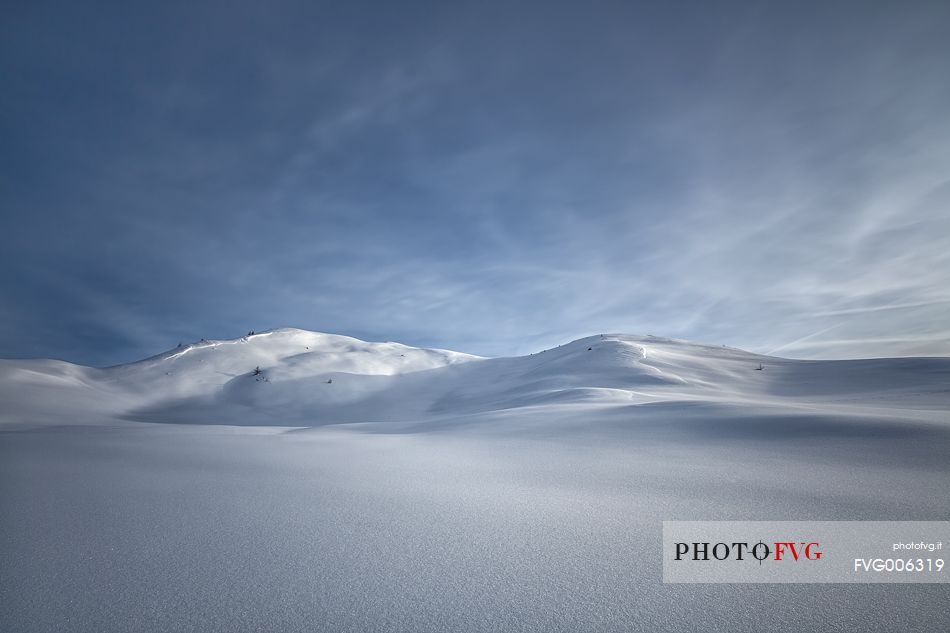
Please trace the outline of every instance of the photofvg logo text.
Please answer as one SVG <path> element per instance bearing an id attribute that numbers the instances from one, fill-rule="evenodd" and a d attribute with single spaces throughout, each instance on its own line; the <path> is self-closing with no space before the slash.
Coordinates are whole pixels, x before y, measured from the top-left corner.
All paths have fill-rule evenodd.
<path id="1" fill-rule="evenodd" d="M 868 583 L 891 582 L 950 582 L 950 571 L 944 574 L 943 542 L 950 539 L 950 522 L 730 522 L 668 521 L 663 523 L 663 581 L 679 583 L 795 583 L 856 582 Z"/>
<path id="2" fill-rule="evenodd" d="M 773 560 L 779 562 L 783 560 L 802 561 L 820 561 L 823 554 L 819 541 L 802 541 L 776 540 L 767 542 L 760 540 L 751 544 L 747 541 L 719 542 L 712 543 L 708 541 L 696 542 L 675 542 L 675 561 L 687 560 L 698 561 L 722 561 L 733 559 L 738 561 L 751 560 L 761 562 Z"/>

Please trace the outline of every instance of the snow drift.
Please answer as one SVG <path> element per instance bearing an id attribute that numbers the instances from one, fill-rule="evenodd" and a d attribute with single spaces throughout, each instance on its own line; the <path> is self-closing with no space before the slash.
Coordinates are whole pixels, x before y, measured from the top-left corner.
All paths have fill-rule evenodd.
<path id="1" fill-rule="evenodd" d="M 527 356 L 491 359 L 295 330 L 278 330 L 235 340 L 196 342 L 130 365 L 99 369 L 46 360 L 0 362 L 0 630 L 19 631 L 465 631 L 748 631 L 950 631 L 944 585 L 666 585 L 661 582 L 661 526 L 663 520 L 941 520 L 950 506 L 950 358 L 922 358 L 845 361 L 795 361 L 653 337 L 597 335 Z"/>

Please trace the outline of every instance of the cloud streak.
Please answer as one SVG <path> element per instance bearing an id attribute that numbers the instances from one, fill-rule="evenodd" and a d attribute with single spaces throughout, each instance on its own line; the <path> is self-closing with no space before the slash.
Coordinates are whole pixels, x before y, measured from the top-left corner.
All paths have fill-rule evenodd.
<path id="1" fill-rule="evenodd" d="M 744 8 L 723 3 L 700 12 L 626 3 L 588 12 L 546 2 L 542 29 L 534 5 L 401 6 L 399 11 L 356 3 L 332 12 L 293 3 L 276 12 L 247 7 L 222 14 L 211 4 L 197 3 L 186 21 L 172 4 L 147 15 L 101 14 L 97 33 L 76 33 L 70 14 L 22 6 L 4 28 L 0 58 L 7 83 L 2 99 L 10 140 L 0 150 L 4 224 L 0 356 L 51 356 L 100 365 L 130 360 L 190 339 L 240 335 L 249 329 L 288 325 L 491 355 L 524 353 L 598 331 L 650 333 L 807 357 L 950 354 L 950 180 L 950 87 L 944 79 L 950 11 L 931 5 L 887 7 L 801 6 Z"/>

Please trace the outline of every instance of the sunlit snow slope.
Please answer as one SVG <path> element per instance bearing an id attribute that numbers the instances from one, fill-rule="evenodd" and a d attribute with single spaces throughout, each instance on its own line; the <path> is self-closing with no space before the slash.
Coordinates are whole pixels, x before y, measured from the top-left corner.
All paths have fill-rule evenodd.
<path id="1" fill-rule="evenodd" d="M 16 424 L 93 422 L 119 419 L 150 422 L 310 427 L 347 423 L 445 428 L 464 423 L 518 424 L 517 420 L 543 420 L 555 412 L 560 423 L 585 424 L 595 411 L 610 420 L 649 419 L 674 412 L 679 419 L 716 417 L 822 415 L 840 418 L 897 419 L 929 424 L 942 422 L 950 405 L 950 358 L 920 358 L 841 361 L 798 361 L 757 355 L 730 348 L 699 345 L 670 339 L 613 334 L 592 336 L 528 356 L 488 359 L 449 351 L 415 348 L 395 343 L 370 343 L 347 337 L 290 329 L 279 329 L 237 339 L 199 341 L 133 364 L 97 369 L 51 360 L 0 361 L 0 421 Z"/>
<path id="2" fill-rule="evenodd" d="M 945 584 L 679 585 L 662 583 L 662 522 L 670 520 L 943 520 L 950 505 L 950 358 L 796 361 L 653 337 L 597 335 L 527 356 L 491 359 L 295 330 L 278 330 L 236 340 L 200 341 L 132 364 L 97 370 L 57 361 L 0 361 L 0 631 L 414 631 L 419 632 L 758 631 L 950 631 Z"/>

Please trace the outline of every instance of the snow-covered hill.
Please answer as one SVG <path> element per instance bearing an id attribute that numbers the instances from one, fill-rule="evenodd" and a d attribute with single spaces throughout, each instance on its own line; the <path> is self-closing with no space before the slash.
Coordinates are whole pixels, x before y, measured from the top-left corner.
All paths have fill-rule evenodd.
<path id="1" fill-rule="evenodd" d="M 769 613 L 777 631 L 846 631 L 947 630 L 946 588 L 940 584 L 887 585 L 889 599 L 874 585 L 673 585 L 661 582 L 663 520 L 941 520 L 950 506 L 950 358 L 924 358 L 805 362 L 760 356 L 738 350 L 651 337 L 600 334 L 527 356 L 491 359 L 295 330 L 277 330 L 230 341 L 200 341 L 133 364 L 95 370 L 57 361 L 0 361 L 0 631 L 250 630 L 565 631 L 761 630 L 761 613 Z"/>
<path id="2" fill-rule="evenodd" d="M 0 420 L 8 424 L 94 422 L 119 419 L 149 422 L 311 427 L 347 423 L 450 425 L 452 420 L 497 420 L 499 415 L 550 418 L 552 413 L 575 420 L 595 412 L 646 419 L 675 409 L 684 417 L 702 411 L 706 416 L 822 414 L 868 418 L 898 418 L 925 423 L 940 423 L 950 408 L 950 358 L 921 358 L 844 361 L 800 361 L 761 356 L 730 348 L 699 345 L 671 339 L 614 334 L 593 336 L 527 356 L 489 359 L 445 350 L 421 349 L 394 343 L 370 343 L 347 337 L 292 329 L 279 329 L 232 340 L 202 340 L 132 364 L 99 369 L 46 360 L 0 361 Z"/>

